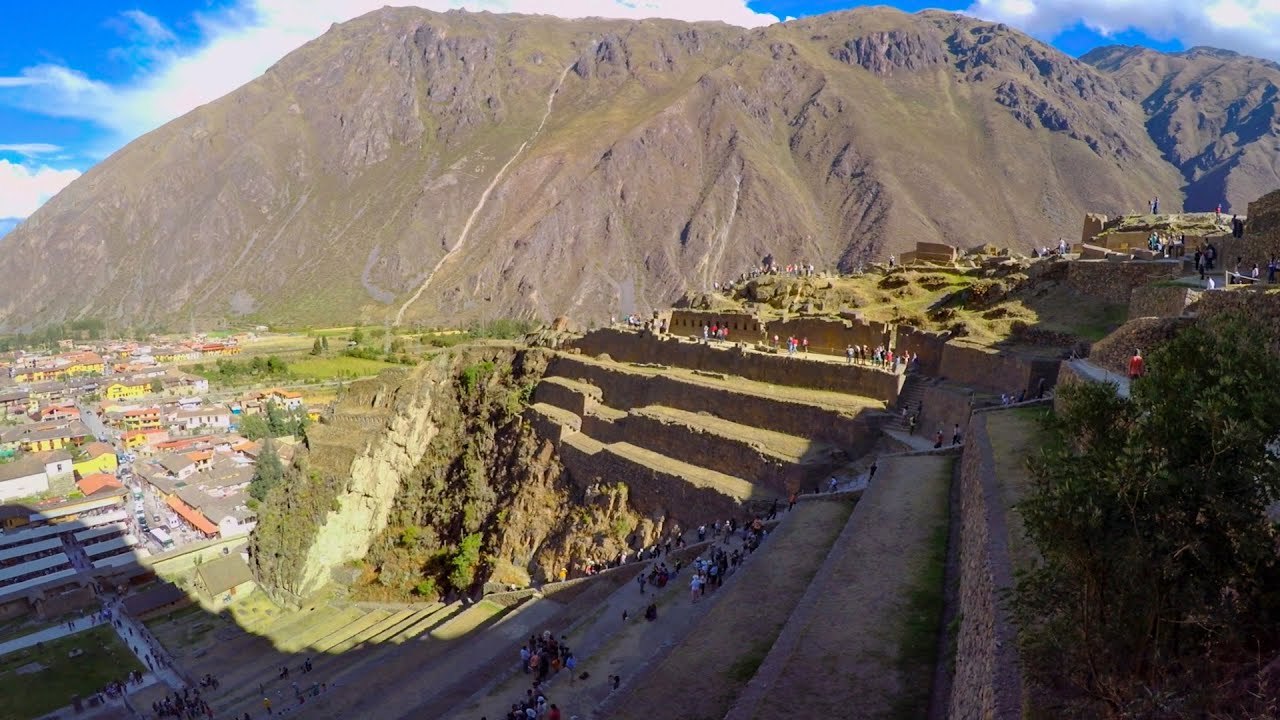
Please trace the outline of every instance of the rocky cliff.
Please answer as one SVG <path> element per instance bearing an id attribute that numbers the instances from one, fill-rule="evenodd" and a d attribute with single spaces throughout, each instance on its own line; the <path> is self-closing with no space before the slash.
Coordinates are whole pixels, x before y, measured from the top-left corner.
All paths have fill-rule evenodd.
<path id="1" fill-rule="evenodd" d="M 1280 160 L 1274 150 L 1280 133 L 1280 64 L 1215 48 L 1197 47 L 1184 52 L 1162 53 L 1143 48 L 1113 46 L 1100 48 L 1080 57 L 1112 78 L 1126 96 L 1140 103 L 1148 117 L 1147 126 L 1152 139 L 1185 179 L 1185 203 L 1188 210 L 1208 211 L 1222 203 L 1225 212 L 1244 213 L 1248 202 L 1280 186 Z M 1165 198 L 1161 207 L 1174 210 Z"/>
<path id="2" fill-rule="evenodd" d="M 1076 234 L 1085 210 L 1116 213 L 1140 208 L 1152 194 L 1175 206 L 1184 179 L 1148 135 L 1143 107 L 1107 74 L 1004 26 L 946 13 L 865 8 L 751 30 L 667 21 L 577 20 L 385 8 L 339 26 L 287 56 L 259 79 L 144 136 L 92 169 L 5 238 L 0 273 L 25 282 L 0 284 L 0 329 L 27 328 L 88 315 L 146 325 L 188 318 L 254 317 L 273 322 L 326 323 L 345 321 L 451 324 L 482 317 L 572 315 L 585 320 L 664 306 L 682 294 L 736 275 L 765 256 L 847 268 L 923 241 L 1046 245 Z"/>
<path id="3" fill-rule="evenodd" d="M 546 351 L 497 346 L 455 348 L 412 370 L 396 370 L 352 385 L 327 419 L 309 429 L 308 450 L 292 468 L 286 483 L 267 498 L 252 537 L 253 563 L 259 580 L 281 598 L 304 597 L 330 581 L 334 569 L 351 566 L 356 595 L 376 599 L 400 599 L 469 590 L 490 579 L 508 585 L 555 578 L 560 569 L 580 569 L 586 561 L 614 557 L 631 542 L 652 541 L 661 526 L 640 519 L 630 508 L 626 485 L 595 485 L 580 489 L 568 478 L 550 443 L 536 436 L 520 413 L 550 357 Z"/>

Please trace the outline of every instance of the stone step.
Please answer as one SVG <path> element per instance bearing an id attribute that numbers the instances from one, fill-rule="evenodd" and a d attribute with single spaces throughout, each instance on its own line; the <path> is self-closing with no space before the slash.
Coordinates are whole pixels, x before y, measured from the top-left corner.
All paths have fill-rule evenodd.
<path id="1" fill-rule="evenodd" d="M 273 618 L 274 623 L 261 629 L 255 634 L 221 643 L 199 660 L 199 664 L 210 672 L 215 672 L 223 682 L 230 680 L 249 669 L 239 659 L 256 655 L 250 649 L 259 650 L 258 646 L 276 647 L 279 637 L 285 637 L 315 622 L 326 622 L 340 611 L 330 605 L 322 605 L 308 611 L 299 612 Z M 230 674 L 224 671 L 229 667 L 234 669 Z"/>
<path id="2" fill-rule="evenodd" d="M 568 410 L 546 403 L 538 402 L 529 406 L 523 413 L 526 420 L 531 423 L 539 436 L 558 443 L 569 433 L 581 432 L 582 418 Z"/>
<path id="3" fill-rule="evenodd" d="M 429 616 L 445 605 L 436 602 L 431 608 L 412 611 L 409 616 L 398 623 L 379 632 L 367 640 L 367 644 L 374 645 L 381 644 L 388 641 Z"/>
<path id="4" fill-rule="evenodd" d="M 407 627 L 391 639 L 392 643 L 400 644 L 408 642 L 431 630 L 449 619 L 462 609 L 461 603 L 456 601 L 446 605 L 442 605 L 412 625 Z"/>
<path id="5" fill-rule="evenodd" d="M 352 647 L 356 647 L 366 643 L 375 644 L 377 638 L 386 633 L 391 633 L 399 629 L 403 624 L 412 620 L 420 610 L 407 608 L 395 612 L 361 635 Z"/>
<path id="6" fill-rule="evenodd" d="M 712 489 L 741 501 L 762 495 L 759 490 L 748 481 L 718 471 L 684 462 L 645 448 L 624 442 L 617 442 L 606 446 L 606 450 L 637 465 L 657 472 L 681 477 L 695 487 Z"/>
<path id="7" fill-rule="evenodd" d="M 315 652 L 320 653 L 341 652 L 337 647 L 347 643 L 360 634 L 389 617 L 389 613 L 382 610 L 373 610 L 340 629 L 316 642 L 311 649 Z"/>
<path id="8" fill-rule="evenodd" d="M 278 647 L 285 652 L 300 652 L 311 647 L 334 631 L 342 628 L 360 618 L 365 613 L 355 608 L 345 608 L 336 616 L 324 623 L 317 623 L 288 638 L 281 638 L 278 642 Z"/>

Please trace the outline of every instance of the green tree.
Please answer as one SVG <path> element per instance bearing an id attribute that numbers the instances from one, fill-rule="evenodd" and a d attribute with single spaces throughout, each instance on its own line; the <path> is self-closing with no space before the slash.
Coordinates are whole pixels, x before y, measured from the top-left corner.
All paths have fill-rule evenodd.
<path id="1" fill-rule="evenodd" d="M 270 432 L 266 417 L 260 413 L 253 415 L 242 415 L 238 423 L 238 430 L 241 435 L 250 440 L 256 440 L 266 438 L 270 436 Z"/>
<path id="2" fill-rule="evenodd" d="M 150 384 L 149 388 L 151 393 L 156 394 L 161 394 L 164 389 L 163 383 L 158 379 L 153 379 Z"/>
<path id="3" fill-rule="evenodd" d="M 311 352 L 312 355 L 319 355 L 323 352 L 323 347 L 322 340 L 318 337 L 314 340 Z"/>
<path id="4" fill-rule="evenodd" d="M 355 327 L 350 336 L 350 340 L 358 344 L 362 342 L 364 338 L 364 334 L 360 327 Z"/>
<path id="5" fill-rule="evenodd" d="M 329 351 L 329 342 L 327 336 L 323 336 L 321 339 L 322 349 L 324 351 Z"/>
<path id="6" fill-rule="evenodd" d="M 265 438 L 263 442 L 262 448 L 256 463 L 255 472 L 249 487 L 249 495 L 260 502 L 264 500 L 269 492 L 283 481 L 284 469 L 276 450 L 274 444 L 270 438 Z"/>
<path id="7" fill-rule="evenodd" d="M 480 560 L 481 534 L 473 533 L 464 537 L 457 552 L 450 560 L 450 570 L 448 578 L 450 585 L 459 592 L 464 593 L 470 590 L 475 581 L 475 573 Z"/>
<path id="8" fill-rule="evenodd" d="M 268 433 L 273 437 L 278 437 L 287 434 L 288 426 L 287 427 L 288 419 L 284 411 L 276 401 L 268 401 L 265 406 L 267 427 Z"/>
<path id="9" fill-rule="evenodd" d="M 1049 439 L 1041 454 L 1030 462 L 1033 484 L 1020 508 L 1028 537 L 1040 552 L 1041 562 L 1018 579 L 1013 605 L 1027 666 L 1038 682 L 1051 686 L 1065 684 L 1115 713 L 1147 717 L 1164 698 L 1177 697 L 1184 708 L 1207 708 L 1224 664 L 1214 659 L 1274 655 L 1278 640 L 1274 613 L 1280 610 L 1275 527 L 1264 519 L 1267 508 L 1280 494 L 1280 463 L 1274 444 L 1280 435 L 1280 363 L 1239 319 L 1228 319 L 1211 326 L 1189 328 L 1148 357 L 1149 374 L 1132 385 L 1131 398 L 1118 397 L 1114 385 L 1078 384 L 1061 388 L 1059 412 L 1047 422 Z"/>

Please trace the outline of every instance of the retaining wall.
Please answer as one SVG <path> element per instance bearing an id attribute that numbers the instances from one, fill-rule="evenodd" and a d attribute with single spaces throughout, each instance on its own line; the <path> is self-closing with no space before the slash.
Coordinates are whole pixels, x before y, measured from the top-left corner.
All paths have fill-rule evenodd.
<path id="1" fill-rule="evenodd" d="M 976 346 L 948 342 L 944 347 L 937 375 L 955 383 L 990 392 L 1015 394 L 1024 390 L 1028 396 L 1034 396 L 1042 378 L 1047 389 L 1056 383 L 1058 360 L 1027 357 Z"/>
<path id="2" fill-rule="evenodd" d="M 1129 302 L 1133 289 L 1162 280 L 1174 279 L 1180 275 L 1181 261 L 1176 260 L 1154 261 L 1109 261 L 1079 260 L 1070 263 L 1067 272 L 1067 285 L 1080 294 L 1107 302 L 1119 304 Z"/>
<path id="3" fill-rule="evenodd" d="M 793 465 L 765 455 L 745 441 L 708 432 L 673 421 L 632 413 L 615 420 L 590 413 L 583 417 L 582 432 L 603 443 L 628 442 L 691 464 L 708 468 L 761 485 L 778 494 L 785 494 L 800 487 L 800 478 Z M 790 475 L 795 475 L 789 485 L 787 480 Z"/>
<path id="4" fill-rule="evenodd" d="M 962 429 L 967 425 L 972 409 L 971 390 L 943 385 L 932 385 L 925 388 L 921 397 L 923 409 L 915 434 L 931 439 L 933 435 L 940 428 L 943 433 L 945 446 L 950 444 L 955 424 L 959 424 Z"/>
<path id="5" fill-rule="evenodd" d="M 789 320 L 769 322 L 764 330 L 770 341 L 775 334 L 779 337 L 779 342 L 785 347 L 786 338 L 794 336 L 799 339 L 808 338 L 810 352 L 844 357 L 849 345 L 866 345 L 871 351 L 878 346 L 888 346 L 891 339 L 891 327 L 883 323 L 863 320 L 841 320 L 822 318 L 797 318 Z"/>
<path id="6" fill-rule="evenodd" d="M 1180 317 L 1188 305 L 1200 296 L 1201 292 L 1186 287 L 1170 286 L 1145 286 L 1133 289 L 1130 297 L 1128 319 L 1147 317 Z"/>
<path id="7" fill-rule="evenodd" d="M 1022 716 L 1022 685 L 1019 670 L 1015 627 L 1001 603 L 1001 594 L 1013 586 L 1012 564 L 1008 544 L 1007 523 L 995 475 L 994 458 L 987 431 L 985 414 L 974 414 L 969 423 L 962 460 L 961 481 L 960 612 L 961 620 L 956 646 L 955 670 L 948 717 L 954 720 L 1019 720 Z"/>
<path id="8" fill-rule="evenodd" d="M 898 326 L 894 345 L 896 353 L 911 352 L 918 356 L 918 368 L 921 373 L 931 376 L 939 375 L 943 351 L 946 345 L 946 339 L 940 334 L 922 330 L 909 326 Z"/>
<path id="9" fill-rule="evenodd" d="M 681 309 L 670 310 L 668 334 L 691 337 L 702 337 L 702 326 L 710 326 L 714 324 L 729 325 L 729 339 L 754 342 L 760 339 L 762 326 L 755 316 L 745 313 L 730 313 Z"/>
<path id="10" fill-rule="evenodd" d="M 847 393 L 884 401 L 890 405 L 895 401 L 905 379 L 900 375 L 864 366 L 810 361 L 781 354 L 766 354 L 724 344 L 711 345 L 678 341 L 673 338 L 660 338 L 650 334 L 602 328 L 566 344 L 590 356 L 608 354 L 612 359 L 626 362 L 659 364 L 735 375 L 751 380 L 781 385 Z"/>
<path id="11" fill-rule="evenodd" d="M 706 412 L 726 420 L 828 443 L 854 451 L 871 446 L 884 419 L 883 415 L 865 411 L 856 414 L 778 398 L 772 398 L 735 392 L 731 389 L 705 386 L 662 376 L 651 376 L 596 364 L 571 356 L 562 355 L 553 360 L 549 368 L 549 374 L 585 381 L 601 389 L 605 406 L 621 409 L 659 405 L 694 412 Z"/>
<path id="12" fill-rule="evenodd" d="M 628 488 L 629 505 L 638 513 L 653 520 L 675 521 L 683 527 L 690 527 L 714 517 L 734 517 L 742 511 L 738 500 L 714 489 L 696 486 L 683 477 L 640 464 L 603 449 L 596 452 L 589 452 L 570 442 L 562 442 L 557 445 L 562 462 L 576 485 L 583 490 L 601 483 L 625 482 Z M 760 493 L 758 499 L 768 499 L 776 496 Z"/>

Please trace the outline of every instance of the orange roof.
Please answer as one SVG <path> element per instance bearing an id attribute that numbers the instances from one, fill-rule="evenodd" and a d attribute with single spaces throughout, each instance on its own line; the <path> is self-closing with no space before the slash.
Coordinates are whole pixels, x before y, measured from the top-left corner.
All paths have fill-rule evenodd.
<path id="1" fill-rule="evenodd" d="M 134 417 L 150 415 L 154 414 L 158 415 L 160 411 L 158 408 L 147 408 L 145 409 L 136 409 L 127 411 L 123 414 L 127 417 Z"/>
<path id="2" fill-rule="evenodd" d="M 90 459 L 94 459 L 104 454 L 115 454 L 115 449 L 109 444 L 98 442 L 93 442 L 84 446 L 82 449 Z"/>
<path id="3" fill-rule="evenodd" d="M 145 431 L 141 430 L 133 430 L 124 432 L 124 439 L 130 439 L 141 435 L 145 435 Z"/>
<path id="4" fill-rule="evenodd" d="M 167 504 L 176 511 L 179 515 L 199 529 L 203 533 L 211 535 L 219 532 L 218 526 L 211 522 L 201 513 L 197 510 L 189 506 L 177 497 L 171 495 L 166 500 Z"/>
<path id="5" fill-rule="evenodd" d="M 146 435 L 167 435 L 167 430 L 163 428 L 150 428 L 139 431 Z"/>
<path id="6" fill-rule="evenodd" d="M 86 495 L 91 495 L 103 489 L 118 489 L 123 486 L 113 475 L 106 473 L 95 473 L 82 478 L 76 483 L 80 490 Z"/>
<path id="7" fill-rule="evenodd" d="M 185 456 L 195 462 L 199 462 L 211 459 L 213 455 L 212 450 L 205 450 L 203 451 L 196 451 L 184 454 Z"/>

